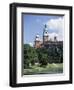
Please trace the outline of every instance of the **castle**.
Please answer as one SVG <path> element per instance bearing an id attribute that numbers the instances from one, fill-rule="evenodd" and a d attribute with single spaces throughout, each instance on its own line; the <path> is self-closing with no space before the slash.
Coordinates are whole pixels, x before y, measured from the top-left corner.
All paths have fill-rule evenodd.
<path id="1" fill-rule="evenodd" d="M 63 46 L 63 41 L 59 41 L 57 40 L 57 36 L 54 36 L 54 40 L 50 39 L 52 38 L 49 39 L 49 35 L 46 23 L 44 26 L 43 35 L 43 40 L 41 42 L 40 36 L 37 34 L 35 38 L 34 45 L 35 48 L 39 48 L 46 47 L 47 48 L 55 46 L 60 47 L 58 46 Z"/>

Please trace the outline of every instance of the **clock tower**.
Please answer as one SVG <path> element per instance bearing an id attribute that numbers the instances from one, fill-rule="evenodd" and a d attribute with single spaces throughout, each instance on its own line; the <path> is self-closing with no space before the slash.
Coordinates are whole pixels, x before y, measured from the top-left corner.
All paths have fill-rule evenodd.
<path id="1" fill-rule="evenodd" d="M 49 36 L 48 31 L 46 23 L 44 26 L 43 35 L 43 44 L 47 43 L 49 40 Z"/>
<path id="2" fill-rule="evenodd" d="M 35 38 L 35 46 L 33 47 L 37 48 L 40 48 L 41 41 L 39 35 L 37 34 Z"/>

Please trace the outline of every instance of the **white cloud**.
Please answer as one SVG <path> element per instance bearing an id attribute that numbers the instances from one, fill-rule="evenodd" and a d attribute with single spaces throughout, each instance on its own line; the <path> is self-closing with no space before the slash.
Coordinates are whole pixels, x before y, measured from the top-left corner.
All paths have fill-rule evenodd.
<path id="1" fill-rule="evenodd" d="M 47 21 L 48 28 L 51 29 L 60 30 L 64 29 L 64 18 L 60 18 L 56 19 L 51 19 Z"/>
<path id="2" fill-rule="evenodd" d="M 33 47 L 33 43 L 29 43 L 30 46 Z"/>
<path id="3" fill-rule="evenodd" d="M 52 42 L 54 40 L 54 36 L 56 36 L 58 41 L 62 41 L 63 40 L 63 36 L 61 35 L 59 34 L 61 33 L 58 34 L 54 32 L 53 33 L 49 33 L 49 41 L 51 38 Z"/>
<path id="4" fill-rule="evenodd" d="M 52 19 L 48 20 L 46 24 L 47 24 L 49 30 L 54 30 L 54 33 L 51 33 L 51 37 L 52 36 L 56 34 L 58 35 L 58 40 L 63 40 L 63 36 L 64 28 L 64 18 L 59 18 L 55 19 Z M 57 31 L 59 32 L 56 32 Z"/>
<path id="5" fill-rule="evenodd" d="M 53 42 L 54 39 L 54 36 L 58 37 L 58 34 L 53 32 L 54 33 L 49 33 L 49 41 L 51 38 Z"/>

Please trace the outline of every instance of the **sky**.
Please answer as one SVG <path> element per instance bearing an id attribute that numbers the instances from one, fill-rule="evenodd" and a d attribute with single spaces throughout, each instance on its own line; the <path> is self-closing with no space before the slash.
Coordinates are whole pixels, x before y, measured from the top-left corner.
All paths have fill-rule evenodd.
<path id="1" fill-rule="evenodd" d="M 53 39 L 54 36 L 57 36 L 57 39 L 60 40 L 58 41 L 63 40 L 63 36 L 64 26 L 64 16 L 54 15 L 46 15 L 32 14 L 23 14 L 22 17 L 23 23 L 22 27 L 23 25 L 23 43 L 26 44 L 30 44 L 32 47 L 33 43 L 34 45 L 35 37 L 38 33 L 42 41 L 42 39 L 44 26 L 46 23 L 48 31 L 49 35 L 50 36 L 48 37 Z"/>

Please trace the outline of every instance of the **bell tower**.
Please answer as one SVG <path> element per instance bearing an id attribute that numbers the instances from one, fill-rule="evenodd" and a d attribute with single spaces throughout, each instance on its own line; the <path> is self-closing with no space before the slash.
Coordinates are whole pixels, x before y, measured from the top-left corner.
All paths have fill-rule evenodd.
<path id="1" fill-rule="evenodd" d="M 57 40 L 57 36 L 54 36 L 54 42 L 58 41 Z"/>
<path id="2" fill-rule="evenodd" d="M 35 43 L 34 47 L 36 48 L 40 48 L 41 41 L 39 35 L 37 34 L 35 38 Z"/>
<path id="3" fill-rule="evenodd" d="M 43 42 L 44 44 L 48 42 L 49 40 L 49 36 L 48 31 L 46 23 L 44 26 L 43 35 Z"/>

